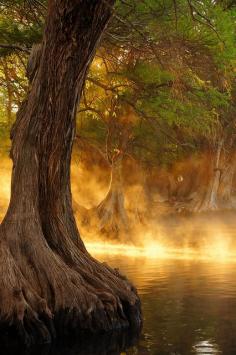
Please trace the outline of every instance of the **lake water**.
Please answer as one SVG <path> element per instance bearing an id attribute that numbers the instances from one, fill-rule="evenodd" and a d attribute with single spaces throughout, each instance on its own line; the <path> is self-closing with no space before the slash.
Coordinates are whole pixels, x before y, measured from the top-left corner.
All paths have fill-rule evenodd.
<path id="1" fill-rule="evenodd" d="M 131 257 L 106 254 L 108 255 L 99 255 L 99 259 L 108 261 L 112 266 L 117 267 L 131 279 L 138 289 L 142 302 L 144 322 L 143 330 L 140 339 L 136 345 L 126 350 L 123 354 L 147 354 L 160 355 L 171 354 L 175 355 L 206 354 L 218 354 L 231 355 L 236 354 L 236 263 L 219 260 L 180 260 L 173 258 L 156 259 L 144 257 Z"/>

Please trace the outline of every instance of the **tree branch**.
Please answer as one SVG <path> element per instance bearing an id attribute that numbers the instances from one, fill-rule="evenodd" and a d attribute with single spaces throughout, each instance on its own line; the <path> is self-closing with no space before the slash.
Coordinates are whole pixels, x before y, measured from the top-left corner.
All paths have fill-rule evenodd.
<path id="1" fill-rule="evenodd" d="M 161 132 L 171 141 L 178 145 L 182 146 L 181 142 L 180 142 L 174 137 L 164 130 L 161 126 L 156 120 L 157 117 L 147 115 L 145 112 L 136 107 L 135 103 L 128 99 L 124 97 L 119 95 L 119 92 L 118 92 L 112 87 L 107 86 L 103 83 L 102 83 L 95 79 L 88 76 L 87 80 L 102 88 L 106 91 L 110 91 L 118 95 L 119 99 L 131 106 L 139 116 L 144 118 L 151 125 L 155 131 L 160 132 Z M 158 130 L 157 128 L 158 125 Z"/>
<path id="2" fill-rule="evenodd" d="M 13 44 L 6 44 L 0 43 L 0 48 L 7 49 L 15 50 L 27 53 L 28 54 L 30 54 L 30 49 L 26 47 L 23 47 L 19 45 Z"/>

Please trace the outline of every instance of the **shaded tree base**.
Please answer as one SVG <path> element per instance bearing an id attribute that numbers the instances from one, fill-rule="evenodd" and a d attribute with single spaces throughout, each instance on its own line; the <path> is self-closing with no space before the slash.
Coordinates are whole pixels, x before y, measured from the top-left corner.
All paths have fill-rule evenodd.
<path id="1" fill-rule="evenodd" d="M 88 253 L 82 244 L 77 245 L 70 239 L 66 239 L 57 248 L 57 252 L 47 244 L 39 227 L 35 220 L 27 219 L 27 223 L 22 224 L 18 223 L 18 233 L 15 222 L 5 220 L 1 226 L 0 261 L 0 321 L 1 333 L 8 334 L 14 333 L 19 342 L 27 346 L 39 343 L 50 343 L 58 336 L 87 331 L 91 333 L 107 332 L 120 329 L 137 328 L 141 325 L 141 312 L 140 301 L 135 288 L 126 278 L 106 264 L 98 262 Z"/>
<path id="2" fill-rule="evenodd" d="M 0 345 L 5 344 L 5 346 L 13 345 L 17 346 L 30 347 L 37 344 L 50 344 L 60 339 L 75 336 L 95 336 L 108 334 L 114 332 L 121 332 L 126 331 L 138 334 L 142 326 L 141 305 L 138 298 L 134 304 L 130 304 L 129 301 L 120 301 L 120 306 L 116 308 L 112 309 L 111 304 L 106 309 L 97 307 L 92 312 L 90 308 L 85 312 L 81 311 L 81 304 L 76 308 L 60 308 L 52 317 L 45 312 L 41 313 L 31 312 L 25 311 L 23 321 L 15 317 L 10 320 L 2 320 L 0 323 Z M 110 303 L 109 296 L 106 302 Z"/>
<path id="3" fill-rule="evenodd" d="M 22 343 L 19 343 L 19 338 L 16 337 L 16 330 L 12 327 L 4 328 L 6 330 L 1 333 L 0 340 L 1 350 L 4 354 L 13 355 L 47 355 L 51 354 L 64 355 L 75 355 L 73 354 L 82 355 L 92 354 L 94 355 L 119 354 L 137 343 L 141 332 L 141 327 L 135 329 L 131 328 L 123 330 L 116 330 L 109 332 L 92 333 L 87 331 L 82 331 L 72 332 L 61 337 L 48 344 L 40 344 L 35 345 L 33 344 L 29 347 L 22 346 Z"/>

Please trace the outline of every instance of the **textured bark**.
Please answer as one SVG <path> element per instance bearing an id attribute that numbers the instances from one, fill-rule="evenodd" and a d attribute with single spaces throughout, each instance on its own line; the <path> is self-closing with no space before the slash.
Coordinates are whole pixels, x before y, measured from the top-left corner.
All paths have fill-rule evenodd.
<path id="1" fill-rule="evenodd" d="M 39 64 L 30 75 L 31 83 L 28 96 L 18 112 L 16 123 L 12 131 L 12 146 L 11 155 L 13 163 L 11 198 L 9 208 L 0 228 L 0 315 L 2 323 L 6 326 L 11 325 L 25 343 L 50 341 L 57 331 L 63 333 L 68 331 L 86 329 L 95 331 L 106 330 L 133 325 L 139 326 L 141 322 L 139 299 L 133 286 L 123 277 L 109 267 L 94 260 L 87 252 L 78 232 L 72 210 L 70 183 L 70 165 L 72 145 L 75 133 L 75 113 L 88 67 L 93 57 L 97 43 L 111 15 L 111 7 L 115 1 L 89 0 L 50 0 L 48 4 L 48 14 L 44 37 L 40 52 Z"/>

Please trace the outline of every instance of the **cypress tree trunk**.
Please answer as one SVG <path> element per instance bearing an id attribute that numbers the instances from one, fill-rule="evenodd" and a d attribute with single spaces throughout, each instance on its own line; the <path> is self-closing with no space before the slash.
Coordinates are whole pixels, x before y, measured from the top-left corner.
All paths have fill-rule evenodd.
<path id="1" fill-rule="evenodd" d="M 121 239 L 123 236 L 125 241 L 128 241 L 127 235 L 129 235 L 129 219 L 125 207 L 125 203 L 123 181 L 123 159 L 128 147 L 130 136 L 130 132 L 129 127 L 123 127 L 123 130 L 116 131 L 119 137 L 119 141 L 118 148 L 110 161 L 111 167 L 111 174 L 110 183 L 107 195 L 101 203 L 90 211 L 91 220 L 93 225 L 95 224 L 100 232 L 108 237 L 115 239 Z M 116 123 L 113 118 L 110 123 L 113 130 L 117 129 Z"/>
<path id="2" fill-rule="evenodd" d="M 207 211 L 217 210 L 219 206 L 218 205 L 218 191 L 220 183 L 221 175 L 220 163 L 223 145 L 224 142 L 222 138 L 218 144 L 217 149 L 215 155 L 212 160 L 212 164 L 208 186 L 203 197 L 203 198 L 199 204 L 195 206 L 195 210 L 200 212 Z"/>
<path id="3" fill-rule="evenodd" d="M 25 343 L 50 341 L 56 330 L 62 332 L 80 329 L 86 329 L 96 331 L 141 324 L 139 299 L 133 286 L 124 278 L 104 264 L 100 264 L 88 254 L 78 232 L 72 210 L 70 183 L 70 165 L 72 145 L 75 133 L 75 113 L 88 67 L 93 57 L 97 43 L 110 17 L 114 0 L 103 1 L 99 0 L 49 0 L 48 13 L 44 36 L 37 67 L 31 77 L 32 82 L 27 98 L 18 113 L 16 123 L 12 132 L 12 145 L 11 156 L 13 161 L 12 188 L 9 208 L 0 228 L 0 315 L 2 323 L 13 326 L 19 336 Z"/>
<path id="4" fill-rule="evenodd" d="M 224 209 L 224 208 L 229 209 L 234 207 L 233 204 L 232 197 L 233 179 L 235 174 L 236 168 L 236 155 L 235 151 L 234 153 L 231 152 L 230 158 L 228 162 L 226 163 L 222 173 L 218 194 L 218 198 L 220 205 L 220 207 Z"/>
<path id="5" fill-rule="evenodd" d="M 122 234 L 126 234 L 126 237 L 129 229 L 129 219 L 127 215 L 124 203 L 124 196 L 123 185 L 122 172 L 123 154 L 121 154 L 113 160 L 111 170 L 111 177 L 109 189 L 107 194 L 104 200 L 96 207 L 95 212 L 97 216 L 98 220 L 99 230 L 108 236 L 115 238 L 119 238 Z"/>

